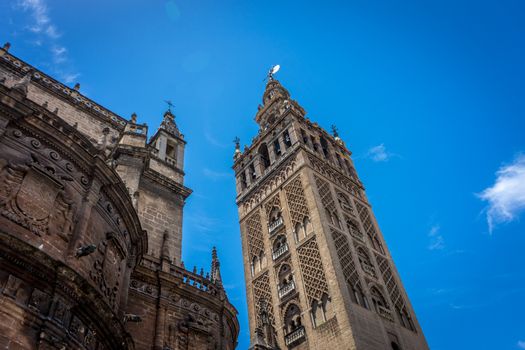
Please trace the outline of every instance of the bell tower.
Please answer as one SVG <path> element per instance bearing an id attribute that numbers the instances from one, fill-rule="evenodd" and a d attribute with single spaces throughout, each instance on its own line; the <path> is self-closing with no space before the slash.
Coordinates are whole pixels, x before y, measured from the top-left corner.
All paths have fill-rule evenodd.
<path id="1" fill-rule="evenodd" d="M 402 284 L 354 167 L 350 152 L 333 126 L 333 135 L 305 117 L 306 112 L 271 74 L 254 120 L 259 124 L 259 132 L 243 152 L 237 139 L 233 167 L 236 177 L 237 200 L 242 240 L 252 349 L 351 349 L 366 350 L 428 349 L 423 333 Z"/>

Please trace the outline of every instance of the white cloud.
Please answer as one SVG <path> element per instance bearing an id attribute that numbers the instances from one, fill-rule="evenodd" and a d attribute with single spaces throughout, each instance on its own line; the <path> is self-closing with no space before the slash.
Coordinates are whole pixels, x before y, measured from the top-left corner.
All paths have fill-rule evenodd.
<path id="1" fill-rule="evenodd" d="M 227 178 L 229 178 L 233 176 L 231 173 L 227 172 L 220 172 L 216 171 L 206 168 L 203 169 L 203 174 L 207 177 L 213 180 L 217 180 Z"/>
<path id="2" fill-rule="evenodd" d="M 43 0 L 21 0 L 17 3 L 26 11 L 30 11 L 34 21 L 29 27 L 29 30 L 35 33 L 44 33 L 48 34 L 49 27 L 52 27 L 51 32 L 56 34 L 56 28 L 50 23 L 51 21 L 49 17 L 48 12 L 47 6 Z"/>
<path id="3" fill-rule="evenodd" d="M 59 46 L 53 46 L 51 49 L 51 50 L 53 57 L 53 61 L 56 63 L 61 63 L 66 61 L 67 60 L 66 53 L 67 55 L 67 50 L 65 47 Z"/>
<path id="4" fill-rule="evenodd" d="M 222 148 L 226 149 L 227 148 L 234 148 L 230 145 L 232 144 L 227 144 L 220 141 L 216 139 L 214 135 L 213 135 L 207 130 L 205 130 L 204 134 L 205 138 L 211 145 Z"/>
<path id="5" fill-rule="evenodd" d="M 28 13 L 30 22 L 25 28 L 36 37 L 30 41 L 36 46 L 44 46 L 49 48 L 51 55 L 51 72 L 57 76 L 57 78 L 67 84 L 73 83 L 80 74 L 74 71 L 68 58 L 68 50 L 60 44 L 58 39 L 62 36 L 57 27 L 52 21 L 47 4 L 45 0 L 18 0 L 17 7 Z"/>
<path id="6" fill-rule="evenodd" d="M 379 145 L 371 147 L 367 152 L 366 157 L 371 159 L 376 162 L 385 162 L 392 158 L 392 157 L 397 155 L 388 151 L 387 150 L 384 144 L 379 144 Z"/>
<path id="7" fill-rule="evenodd" d="M 429 250 L 441 250 L 445 248 L 445 244 L 443 236 L 439 233 L 440 231 L 440 226 L 438 225 L 433 225 L 428 233 L 428 237 L 430 237 L 430 243 L 428 247 Z"/>
<path id="8" fill-rule="evenodd" d="M 518 348 L 523 349 L 525 349 L 525 341 L 521 341 L 521 340 L 517 342 L 517 344 Z"/>
<path id="9" fill-rule="evenodd" d="M 70 84 L 77 81 L 77 78 L 81 75 L 78 73 L 72 73 L 70 74 L 62 74 L 62 79 L 65 84 Z M 87 95 L 85 92 L 82 94 Z"/>
<path id="10" fill-rule="evenodd" d="M 501 167 L 496 173 L 496 179 L 494 184 L 481 192 L 478 197 L 488 202 L 488 206 L 486 210 L 487 221 L 490 234 L 497 224 L 510 222 L 518 218 L 519 214 L 525 209 L 525 155 L 519 154 L 512 163 Z"/>

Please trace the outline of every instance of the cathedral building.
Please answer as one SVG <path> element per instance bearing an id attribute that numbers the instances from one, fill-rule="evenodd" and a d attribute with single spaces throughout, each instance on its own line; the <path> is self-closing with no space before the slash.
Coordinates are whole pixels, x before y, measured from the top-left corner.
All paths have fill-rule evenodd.
<path id="1" fill-rule="evenodd" d="M 173 112 L 168 109 L 160 126 L 148 140 L 148 125 L 138 123 L 136 114 L 127 120 L 83 95 L 78 84 L 70 88 L 9 53 L 9 43 L 0 50 L 0 349 L 72 349 L 95 350 L 145 349 L 164 350 L 231 350 L 235 348 L 239 331 L 236 309 L 228 300 L 222 284 L 219 260 L 215 248 L 211 253 L 211 267 L 206 274 L 203 269 L 187 270 L 181 260 L 182 224 L 184 203 L 192 191 L 184 185 L 184 150 L 187 142 L 177 126 Z"/>
<path id="2" fill-rule="evenodd" d="M 297 102 L 291 99 L 288 91 L 270 74 L 262 102 L 255 117 L 260 129 L 250 145 L 241 150 L 238 140 L 234 157 L 238 209 L 242 242 L 252 349 L 263 350 L 281 349 L 378 350 L 428 350 L 426 341 L 375 218 L 347 148 L 334 127 L 332 135 L 306 117 L 306 112 Z"/>

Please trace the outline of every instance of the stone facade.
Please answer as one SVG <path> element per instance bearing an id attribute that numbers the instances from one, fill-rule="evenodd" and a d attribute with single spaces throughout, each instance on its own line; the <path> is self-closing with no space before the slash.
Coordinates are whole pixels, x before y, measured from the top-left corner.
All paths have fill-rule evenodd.
<path id="1" fill-rule="evenodd" d="M 370 350 L 398 349 L 411 350 L 428 349 L 427 344 L 366 197 L 364 188 L 356 173 L 349 151 L 334 129 L 333 136 L 305 117 L 305 111 L 279 82 L 270 77 L 255 119 L 260 127 L 259 133 L 242 152 L 238 141 L 233 166 L 236 176 L 237 198 L 242 240 L 252 347 L 256 349 L 347 349 Z"/>
<path id="2" fill-rule="evenodd" d="M 222 285 L 219 262 L 216 251 L 212 251 L 212 265 L 209 273 L 186 270 L 181 260 L 183 208 L 191 190 L 184 186 L 184 137 L 177 127 L 173 113 L 168 110 L 160 127 L 151 139 L 147 138 L 147 125 L 139 124 L 135 115 L 128 121 L 82 95 L 77 87 L 69 88 L 9 53 L 9 44 L 0 49 L 0 317 L 0 347 L 8 349 L 220 349 L 229 350 L 235 347 L 239 329 L 236 310 L 229 302 Z"/>

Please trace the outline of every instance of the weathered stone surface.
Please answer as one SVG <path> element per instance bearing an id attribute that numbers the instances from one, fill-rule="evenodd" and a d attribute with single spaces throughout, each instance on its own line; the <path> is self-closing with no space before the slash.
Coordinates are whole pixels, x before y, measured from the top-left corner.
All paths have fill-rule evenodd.
<path id="1" fill-rule="evenodd" d="M 260 126 L 259 133 L 242 152 L 238 141 L 234 157 L 234 168 L 237 181 L 237 200 L 243 248 L 252 349 L 351 349 L 364 350 L 405 349 L 429 349 L 395 268 L 350 157 L 351 153 L 337 134 L 331 135 L 314 123 L 305 118 L 305 112 L 278 81 L 270 79 L 255 119 Z"/>
<path id="2" fill-rule="evenodd" d="M 215 253 L 210 278 L 186 271 L 181 265 L 182 219 L 183 206 L 191 191 L 183 185 L 184 136 L 179 132 L 172 114 L 168 111 L 160 128 L 148 144 L 147 126 L 136 124 L 136 115 L 130 122 L 78 93 L 78 88 L 70 89 L 0 48 L 0 79 L 0 108 L 0 320 L 0 348 L 13 349 L 234 349 L 239 331 L 236 309 L 228 302 L 220 277 L 218 260 Z"/>

